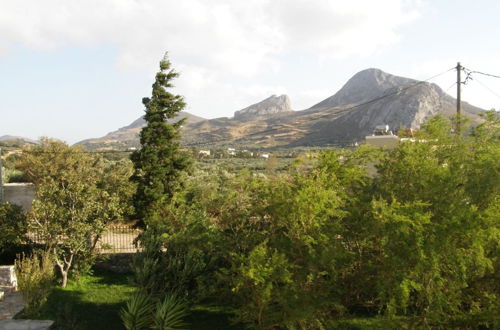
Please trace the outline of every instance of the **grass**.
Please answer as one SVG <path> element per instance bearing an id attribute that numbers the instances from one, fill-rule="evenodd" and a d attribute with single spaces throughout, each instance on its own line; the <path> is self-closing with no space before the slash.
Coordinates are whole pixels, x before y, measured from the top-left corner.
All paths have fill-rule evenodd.
<path id="1" fill-rule="evenodd" d="M 135 290 L 129 283 L 126 275 L 119 274 L 98 270 L 92 275 L 82 276 L 79 281 L 69 281 L 66 288 L 55 287 L 37 319 L 48 319 L 56 321 L 52 329 L 74 329 L 83 330 L 87 329 L 97 330 L 101 329 L 105 330 L 124 329 L 118 313 Z M 228 310 L 215 306 L 205 305 L 192 307 L 190 314 L 186 320 L 189 325 L 188 329 L 218 329 L 223 330 L 242 329 L 230 325 Z M 15 318 L 23 318 L 22 313 Z"/>
<path id="2" fill-rule="evenodd" d="M 48 319 L 57 321 L 51 329 L 94 330 L 104 329 L 105 330 L 124 329 L 119 313 L 128 299 L 135 290 L 129 283 L 126 275 L 97 270 L 93 275 L 82 276 L 79 281 L 69 281 L 66 288 L 55 287 L 37 319 Z M 188 329 L 199 330 L 233 330 L 245 328 L 241 325 L 232 325 L 230 321 L 231 312 L 228 308 L 207 303 L 202 305 L 193 306 L 187 319 Z M 407 329 L 416 328 L 409 318 L 403 318 L 388 319 L 381 317 L 375 317 L 344 318 L 332 321 L 329 326 L 333 329 Z M 23 318 L 21 312 L 15 318 Z M 474 328 L 465 325 L 463 328 Z M 438 326 L 435 328 L 447 328 Z M 458 323 L 463 325 L 467 323 Z"/>
<path id="3" fill-rule="evenodd" d="M 82 276 L 78 282 L 70 280 L 66 288 L 54 288 L 38 318 L 56 320 L 55 325 L 57 329 L 105 329 L 109 330 L 118 329 L 123 329 L 119 315 L 119 311 L 124 305 L 126 301 L 134 291 L 134 288 L 129 285 L 126 276 L 100 271 L 96 271 L 94 275 Z"/>

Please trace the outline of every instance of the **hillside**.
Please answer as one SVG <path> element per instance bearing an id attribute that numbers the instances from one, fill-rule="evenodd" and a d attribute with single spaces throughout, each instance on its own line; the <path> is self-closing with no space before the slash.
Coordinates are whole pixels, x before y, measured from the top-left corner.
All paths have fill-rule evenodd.
<path id="1" fill-rule="evenodd" d="M 145 120 L 141 116 L 130 124 L 115 131 L 111 132 L 100 138 L 86 139 L 75 144 L 83 145 L 92 150 L 106 150 L 113 149 L 122 150 L 139 146 L 139 134 L 142 128 L 145 124 Z M 170 121 L 172 122 L 176 122 L 182 119 L 186 119 L 186 124 L 195 123 L 202 121 L 206 121 L 206 119 L 196 116 L 186 112 L 182 111 L 179 116 Z"/>

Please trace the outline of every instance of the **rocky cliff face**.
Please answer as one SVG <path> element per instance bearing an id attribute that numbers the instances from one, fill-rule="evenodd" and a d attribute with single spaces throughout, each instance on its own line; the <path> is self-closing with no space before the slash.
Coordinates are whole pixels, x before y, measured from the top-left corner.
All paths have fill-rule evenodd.
<path id="1" fill-rule="evenodd" d="M 415 83 L 418 81 L 412 79 L 391 75 L 384 72 L 382 70 L 371 68 L 359 72 L 352 77 L 337 93 L 313 106 L 310 108 L 313 109 L 328 108 L 345 105 L 359 104 L 381 96 L 385 94 L 395 87 L 404 87 Z"/>
<path id="2" fill-rule="evenodd" d="M 396 131 L 401 127 L 417 129 L 430 117 L 441 114 L 447 117 L 455 116 L 455 108 L 456 100 L 445 93 L 439 86 L 429 83 L 392 75 L 377 69 L 367 69 L 356 74 L 334 95 L 322 101 L 310 108 L 305 112 L 338 112 L 338 117 L 332 121 L 324 121 L 318 124 L 315 130 L 308 135 L 308 140 L 357 140 L 362 140 L 364 136 L 369 135 L 377 125 L 388 124 L 391 130 Z M 464 102 L 462 106 L 464 114 L 475 122 L 480 121 L 478 114 L 483 110 L 472 106 Z"/>
<path id="3" fill-rule="evenodd" d="M 289 97 L 286 95 L 281 95 L 279 96 L 273 95 L 268 98 L 260 102 L 245 108 L 234 113 L 234 119 L 239 120 L 247 120 L 252 119 L 263 116 L 280 113 L 292 111 Z"/>

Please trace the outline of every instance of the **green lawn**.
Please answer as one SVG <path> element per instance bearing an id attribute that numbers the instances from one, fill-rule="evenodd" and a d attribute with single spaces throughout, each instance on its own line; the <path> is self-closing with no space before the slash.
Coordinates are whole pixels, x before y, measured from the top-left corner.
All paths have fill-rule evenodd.
<path id="1" fill-rule="evenodd" d="M 69 281 L 67 288 L 54 288 L 38 319 L 49 319 L 57 321 L 52 329 L 97 330 L 102 329 L 107 330 L 124 329 L 118 313 L 135 289 L 128 282 L 127 276 L 103 271 L 97 271 L 92 275 L 81 277 L 78 282 Z M 190 314 L 187 318 L 188 329 L 199 330 L 233 330 L 245 328 L 241 325 L 231 325 L 230 314 L 226 308 L 205 304 L 192 307 Z M 331 328 L 338 329 L 411 329 L 415 327 L 409 319 L 400 318 L 389 320 L 382 317 L 363 317 L 361 318 L 348 318 L 332 321 Z M 459 324 L 468 324 L 464 328 L 475 328 L 468 322 Z M 443 329 L 448 327 L 436 325 L 435 329 Z M 23 318 L 21 313 L 17 318 Z M 463 328 L 458 324 L 457 328 Z"/>
<path id="2" fill-rule="evenodd" d="M 118 313 L 135 289 L 128 282 L 127 276 L 103 271 L 96 271 L 92 276 L 82 276 L 78 282 L 70 281 L 66 288 L 54 288 L 47 302 L 38 318 L 55 320 L 54 329 L 65 329 L 94 330 L 103 329 L 107 330 L 124 329 Z M 194 306 L 187 320 L 190 329 L 241 329 L 241 327 L 231 327 L 227 312 L 218 307 L 206 306 Z M 18 316 L 22 318 L 22 314 Z"/>
<path id="3" fill-rule="evenodd" d="M 119 315 L 119 310 L 123 307 L 125 302 L 134 290 L 128 283 L 126 276 L 100 271 L 91 276 L 82 276 L 78 282 L 70 281 L 66 288 L 55 288 L 52 292 L 39 318 L 48 319 L 56 320 L 57 329 L 123 329 Z"/>
<path id="4" fill-rule="evenodd" d="M 79 281 L 69 281 L 66 288 L 54 288 L 38 319 L 50 319 L 56 321 L 52 329 L 93 330 L 105 330 L 124 329 L 120 318 L 119 312 L 135 289 L 130 285 L 126 275 L 102 271 L 95 271 L 94 275 L 82 276 Z M 241 325 L 231 325 L 230 316 L 227 310 L 221 307 L 206 304 L 192 307 L 190 314 L 186 320 L 189 325 L 187 329 L 200 330 L 235 330 L 245 328 Z M 354 318 L 333 322 L 332 326 L 337 329 L 403 329 L 407 328 L 403 322 L 394 321 L 390 322 L 382 318 Z M 18 317 L 22 319 L 22 312 Z"/>

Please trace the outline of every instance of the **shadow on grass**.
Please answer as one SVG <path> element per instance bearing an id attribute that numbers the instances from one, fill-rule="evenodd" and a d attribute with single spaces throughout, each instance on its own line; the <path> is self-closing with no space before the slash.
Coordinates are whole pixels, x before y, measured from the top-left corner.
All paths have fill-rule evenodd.
<path id="1" fill-rule="evenodd" d="M 124 329 L 119 313 L 135 290 L 129 283 L 127 275 L 119 274 L 99 270 L 90 275 L 81 277 L 79 282 L 70 281 L 66 288 L 54 288 L 37 318 L 54 320 L 56 322 L 51 329 L 92 330 L 107 330 Z M 186 319 L 188 329 L 204 329 L 230 330 L 243 329 L 243 325 L 231 325 L 230 318 L 231 314 L 229 308 L 217 306 L 208 303 L 192 307 L 189 315 Z M 23 318 L 22 312 L 15 318 Z"/>
<path id="2" fill-rule="evenodd" d="M 218 306 L 210 305 L 198 305 L 192 307 L 189 316 L 185 319 L 189 325 L 188 329 L 197 330 L 205 330 L 209 329 L 226 330 L 233 330 L 242 329 L 245 327 L 242 325 L 232 325 L 230 321 L 231 315 L 229 309 Z"/>
<path id="3" fill-rule="evenodd" d="M 50 329 L 104 329 L 109 330 L 120 329 L 124 329 L 119 314 L 120 311 L 134 290 L 129 284 L 126 276 L 101 271 L 97 271 L 92 275 L 86 276 L 82 276 L 79 282 L 71 281 L 66 288 L 61 288 L 57 287 L 53 289 L 46 303 L 37 317 L 39 319 L 50 319 L 55 321 L 54 326 Z M 23 318 L 22 312 L 15 318 Z"/>

